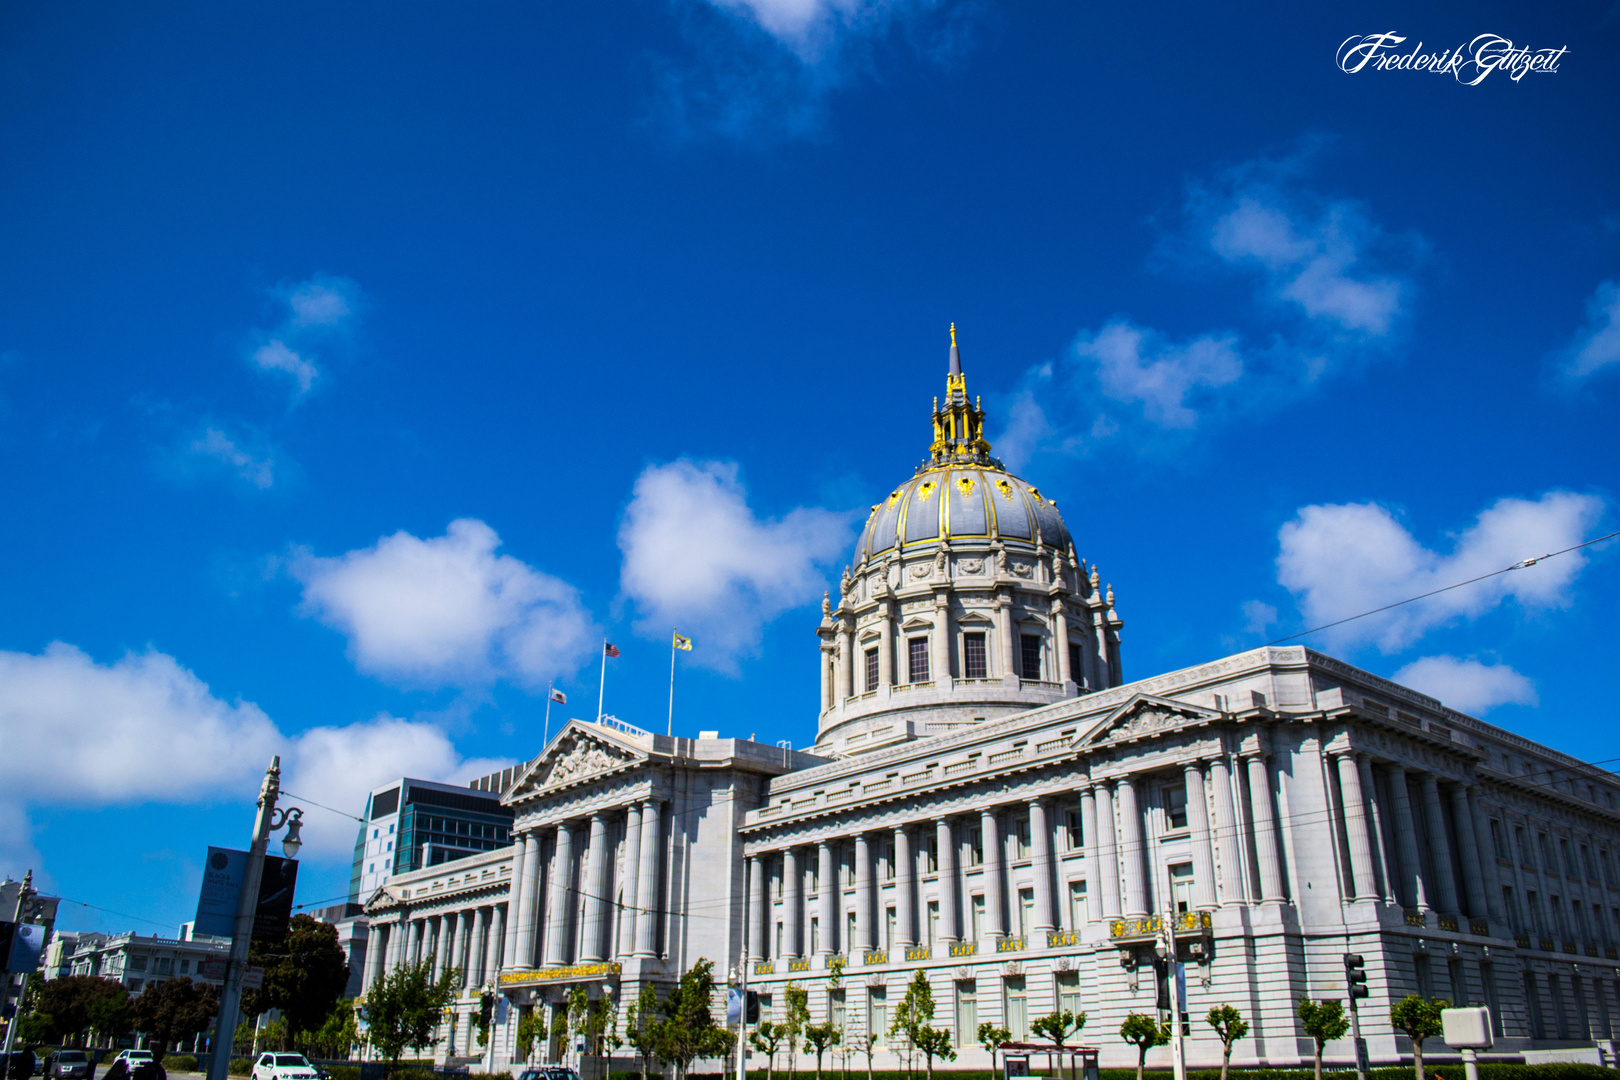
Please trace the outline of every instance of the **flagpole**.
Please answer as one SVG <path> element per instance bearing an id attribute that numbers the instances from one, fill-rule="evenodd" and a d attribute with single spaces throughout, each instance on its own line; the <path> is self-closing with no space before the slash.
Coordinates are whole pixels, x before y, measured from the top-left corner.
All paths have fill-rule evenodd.
<path id="1" fill-rule="evenodd" d="M 667 734 L 672 737 L 673 704 L 673 698 L 675 663 L 675 636 L 678 632 L 678 627 L 672 628 L 669 697 L 669 710 Z"/>
<path id="2" fill-rule="evenodd" d="M 549 715 L 551 710 L 552 698 L 552 693 L 554 686 L 554 681 L 548 681 L 548 694 L 545 718 L 545 726 L 542 747 L 542 751 L 549 741 Z"/>
<path id="3" fill-rule="evenodd" d="M 607 639 L 604 638 L 601 654 L 601 663 L 602 667 L 599 685 L 599 703 L 598 712 L 596 720 L 600 724 L 603 713 L 603 695 L 605 691 L 605 662 L 607 658 Z"/>

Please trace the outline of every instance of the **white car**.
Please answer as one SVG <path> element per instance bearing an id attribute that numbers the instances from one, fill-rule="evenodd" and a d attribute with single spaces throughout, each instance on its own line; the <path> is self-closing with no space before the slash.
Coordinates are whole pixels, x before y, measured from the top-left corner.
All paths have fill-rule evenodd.
<path id="1" fill-rule="evenodd" d="M 123 1060 L 131 1073 L 141 1066 L 153 1063 L 153 1053 L 148 1050 L 129 1049 L 121 1051 L 113 1061 Z"/>
<path id="2" fill-rule="evenodd" d="M 318 1072 L 302 1055 L 281 1053 L 263 1053 L 256 1061 L 251 1073 L 251 1080 L 318 1080 Z"/>

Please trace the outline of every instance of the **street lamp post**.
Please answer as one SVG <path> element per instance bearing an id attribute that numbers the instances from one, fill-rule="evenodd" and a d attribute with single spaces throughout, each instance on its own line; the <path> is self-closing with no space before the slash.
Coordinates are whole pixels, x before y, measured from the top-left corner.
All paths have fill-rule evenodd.
<path id="1" fill-rule="evenodd" d="M 1186 1070 L 1181 1015 L 1185 1004 L 1182 1000 L 1181 982 L 1178 976 L 1179 957 L 1175 932 L 1175 913 L 1173 909 L 1163 917 L 1161 934 L 1155 948 L 1166 962 L 1165 966 L 1171 1017 L 1171 1043 L 1174 1080 L 1186 1080 Z"/>
<path id="2" fill-rule="evenodd" d="M 280 757 L 273 756 L 262 783 L 252 841 L 243 877 L 214 1036 L 206 1080 L 228 1080 L 228 1069 L 234 1046 L 234 1037 L 266 854 L 271 834 L 285 826 L 288 830 L 282 848 L 291 859 L 301 847 L 300 837 L 302 810 L 298 808 L 278 810 L 276 804 L 279 796 Z"/>

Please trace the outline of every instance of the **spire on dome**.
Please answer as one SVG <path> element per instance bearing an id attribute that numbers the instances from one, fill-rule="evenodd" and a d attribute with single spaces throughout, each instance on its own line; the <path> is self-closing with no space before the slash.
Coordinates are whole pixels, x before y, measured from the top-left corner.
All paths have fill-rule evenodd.
<path id="1" fill-rule="evenodd" d="M 988 465 L 999 468 L 1001 464 L 989 456 L 991 447 L 983 435 L 984 411 L 967 394 L 954 322 L 950 327 L 951 341 L 945 405 L 942 410 L 936 397 L 932 416 L 934 436 L 930 449 L 930 460 L 924 467 L 934 467 L 956 463 Z"/>

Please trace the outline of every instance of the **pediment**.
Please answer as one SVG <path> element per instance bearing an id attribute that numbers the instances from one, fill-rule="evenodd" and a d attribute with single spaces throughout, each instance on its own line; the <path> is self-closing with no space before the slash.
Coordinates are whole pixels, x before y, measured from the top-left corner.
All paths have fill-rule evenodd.
<path id="1" fill-rule="evenodd" d="M 916 616 L 913 617 L 903 622 L 902 626 L 902 630 L 909 631 L 927 629 L 933 628 L 933 621 Z"/>
<path id="2" fill-rule="evenodd" d="M 401 898 L 392 891 L 386 884 L 376 889 L 363 905 L 366 914 L 371 915 L 390 909 L 401 902 Z"/>
<path id="3" fill-rule="evenodd" d="M 502 802 L 511 805 L 525 799 L 569 787 L 638 765 L 647 760 L 647 755 L 614 737 L 612 729 L 573 719 L 542 754 L 529 764 L 502 797 Z"/>
<path id="4" fill-rule="evenodd" d="M 993 626 L 993 620 L 983 614 L 971 613 L 961 616 L 957 621 L 960 626 L 988 627 Z"/>
<path id="5" fill-rule="evenodd" d="M 1222 719 L 1224 715 L 1218 711 L 1191 705 L 1187 703 L 1145 694 L 1137 694 L 1111 712 L 1089 730 L 1076 738 L 1073 745 L 1076 750 L 1105 743 L 1123 742 L 1156 735 L 1181 728 L 1196 726 Z"/>

